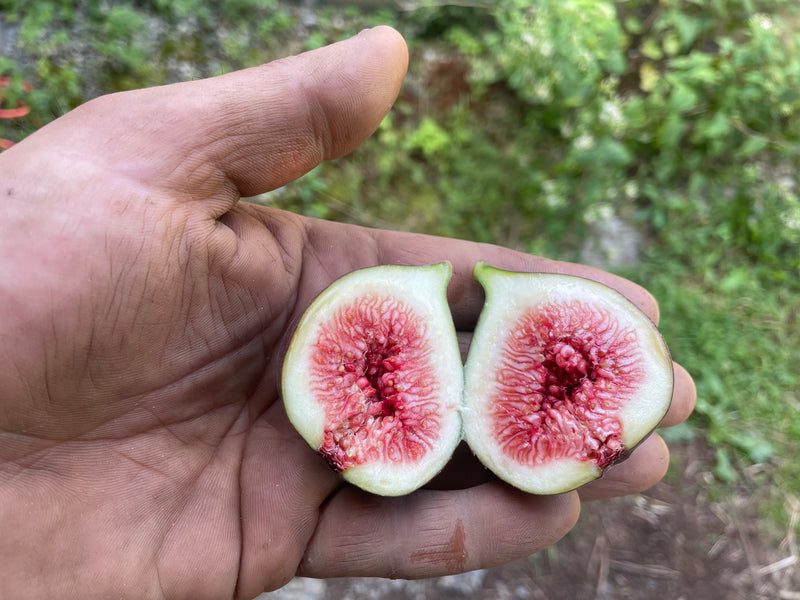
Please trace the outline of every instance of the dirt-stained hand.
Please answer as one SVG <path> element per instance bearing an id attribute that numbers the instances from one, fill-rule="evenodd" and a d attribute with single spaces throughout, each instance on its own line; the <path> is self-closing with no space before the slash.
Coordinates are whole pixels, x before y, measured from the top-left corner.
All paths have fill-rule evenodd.
<path id="1" fill-rule="evenodd" d="M 290 427 L 278 396 L 279 349 L 288 327 L 323 287 L 344 273 L 367 265 L 451 260 L 456 271 L 448 294 L 459 329 L 470 332 L 483 299 L 469 272 L 479 258 L 510 268 L 560 271 L 593 276 L 619 289 L 655 318 L 658 310 L 649 293 L 629 282 L 582 266 L 554 262 L 489 246 L 322 222 L 243 202 L 239 198 L 281 187 L 323 161 L 350 152 L 374 131 L 395 100 L 408 63 L 404 42 L 394 30 L 379 27 L 327 48 L 217 78 L 107 96 L 88 102 L 0 155 L 0 581 L 2 598 L 248 598 L 283 585 L 296 574 L 315 576 L 370 575 L 414 578 L 445 574 L 507 562 L 553 544 L 573 526 L 579 511 L 578 493 L 535 498 L 494 480 L 474 481 L 474 473 L 454 472 L 473 463 L 453 461 L 448 485 L 392 499 L 374 497 L 345 485 Z M 624 494 L 649 487 L 663 475 L 669 455 L 656 435 L 631 458 L 580 493 L 588 498 Z M 679 369 L 675 399 L 665 426 L 684 420 L 694 401 L 691 379 Z"/>

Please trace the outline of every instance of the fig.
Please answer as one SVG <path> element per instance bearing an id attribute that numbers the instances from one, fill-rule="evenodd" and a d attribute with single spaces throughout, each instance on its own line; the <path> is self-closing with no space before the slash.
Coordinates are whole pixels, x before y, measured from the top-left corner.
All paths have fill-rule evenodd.
<path id="1" fill-rule="evenodd" d="M 448 262 L 422 266 L 378 266 L 355 271 L 335 281 L 314 300 L 301 318 L 289 344 L 282 368 L 282 395 L 288 417 L 301 436 L 347 480 L 369 492 L 390 496 L 407 494 L 424 484 L 444 467 L 461 438 L 460 404 L 463 396 L 463 368 L 452 318 L 445 295 L 452 269 Z"/>
<path id="2" fill-rule="evenodd" d="M 302 437 L 344 478 L 367 491 L 383 495 L 404 495 L 425 484 L 445 466 L 462 437 L 482 463 L 503 480 L 529 493 L 554 494 L 569 491 L 601 476 L 606 468 L 625 458 L 660 422 L 671 403 L 673 376 L 669 352 L 655 324 L 623 295 L 600 283 L 569 275 L 511 272 L 478 263 L 473 272 L 487 295 L 463 368 L 446 292 L 452 266 L 446 262 L 423 266 L 380 266 L 355 271 L 334 282 L 316 298 L 301 318 L 286 353 L 282 373 L 282 394 L 288 417 Z"/>
<path id="3" fill-rule="evenodd" d="M 654 430 L 670 406 L 673 382 L 672 364 L 668 350 L 654 323 L 628 299 L 606 285 L 578 277 L 543 273 L 517 273 L 494 268 L 481 262 L 474 267 L 474 275 L 484 288 L 486 297 L 466 360 L 463 417 L 464 439 L 482 463 L 500 478 L 522 490 L 539 495 L 567 492 L 601 476 L 605 468 L 619 461 Z"/>

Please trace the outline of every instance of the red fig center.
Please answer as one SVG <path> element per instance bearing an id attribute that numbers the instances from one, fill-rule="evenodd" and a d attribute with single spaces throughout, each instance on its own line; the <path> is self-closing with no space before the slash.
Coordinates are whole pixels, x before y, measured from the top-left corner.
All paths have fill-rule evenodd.
<path id="1" fill-rule="evenodd" d="M 584 348 L 580 340 L 567 338 L 545 345 L 545 359 L 542 365 L 546 376 L 546 389 L 548 397 L 547 402 L 554 403 L 571 399 L 573 393 L 580 385 L 583 380 L 590 375 L 591 358 L 583 352 Z"/>
<path id="2" fill-rule="evenodd" d="M 432 447 L 438 437 L 439 419 L 435 395 L 437 388 L 435 373 L 431 363 L 432 350 L 426 335 L 426 325 L 413 309 L 395 297 L 364 296 L 338 311 L 322 328 L 315 349 L 312 385 L 318 400 L 325 408 L 326 420 L 320 453 L 336 468 L 342 470 L 369 460 L 388 460 L 396 462 L 414 462 Z"/>
<path id="3" fill-rule="evenodd" d="M 571 458 L 594 461 L 601 469 L 624 455 L 621 426 L 616 414 L 642 377 L 636 361 L 639 357 L 635 331 L 624 327 L 609 313 L 590 304 L 573 301 L 565 304 L 550 304 L 531 309 L 522 316 L 502 348 L 502 367 L 499 372 L 492 416 L 495 430 L 504 452 L 524 464 L 537 465 L 556 458 Z"/>
<path id="4" fill-rule="evenodd" d="M 401 374 L 404 363 L 401 355 L 402 347 L 402 342 L 396 335 L 380 336 L 376 339 L 366 336 L 365 340 L 368 350 L 361 356 L 351 355 L 345 365 L 346 372 L 361 373 L 355 380 L 356 385 L 372 403 L 370 409 L 377 416 L 385 417 L 394 415 L 396 411 L 396 404 L 400 401 L 398 389 L 398 375 L 393 374 L 399 370 Z"/>

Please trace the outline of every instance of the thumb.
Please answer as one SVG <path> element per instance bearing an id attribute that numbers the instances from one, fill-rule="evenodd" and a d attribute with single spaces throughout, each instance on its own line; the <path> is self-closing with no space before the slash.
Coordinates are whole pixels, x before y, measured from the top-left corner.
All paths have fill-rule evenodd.
<path id="1" fill-rule="evenodd" d="M 52 125 L 69 128 L 69 152 L 85 152 L 87 146 L 103 159 L 105 168 L 141 181 L 154 182 L 183 198 L 205 198 L 223 191 L 247 197 L 282 186 L 312 169 L 321 161 L 348 154 L 373 133 L 395 100 L 408 64 L 407 49 L 401 35 L 389 27 L 378 27 L 324 48 L 219 77 L 111 95 L 87 103 Z"/>

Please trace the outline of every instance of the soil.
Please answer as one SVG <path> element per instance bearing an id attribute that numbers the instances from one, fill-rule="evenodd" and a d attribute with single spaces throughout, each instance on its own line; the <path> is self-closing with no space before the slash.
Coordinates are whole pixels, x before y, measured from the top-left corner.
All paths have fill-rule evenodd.
<path id="1" fill-rule="evenodd" d="M 452 599 L 495 600 L 636 600 L 655 598 L 662 600 L 800 600 L 800 561 L 795 534 L 800 516 L 800 504 L 789 508 L 791 522 L 785 535 L 768 534 L 764 523 L 759 520 L 759 504 L 765 499 L 756 491 L 734 493 L 723 499 L 709 498 L 709 490 L 720 486 L 709 486 L 713 456 L 711 450 L 699 440 L 690 444 L 672 446 L 673 470 L 665 480 L 643 494 L 584 504 L 581 517 L 575 529 L 551 549 L 505 566 L 441 578 L 414 581 L 349 578 L 322 581 L 298 578 L 279 591 L 262 595 L 258 600 L 429 600 Z"/>

